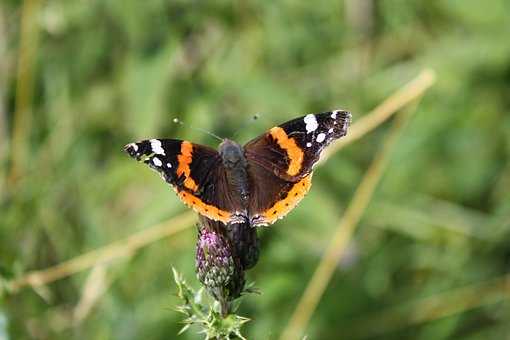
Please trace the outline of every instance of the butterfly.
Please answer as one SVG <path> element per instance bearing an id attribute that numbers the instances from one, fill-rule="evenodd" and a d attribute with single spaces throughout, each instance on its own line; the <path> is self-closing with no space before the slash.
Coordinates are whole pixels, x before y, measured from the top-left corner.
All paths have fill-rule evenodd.
<path id="1" fill-rule="evenodd" d="M 128 144 L 123 149 L 132 157 L 143 162 L 159 173 L 165 181 L 169 183 L 183 202 L 204 217 L 227 224 L 243 223 L 254 227 L 272 224 L 290 212 L 303 198 L 310 189 L 314 166 L 320 158 L 321 152 L 332 142 L 346 135 L 351 119 L 351 113 L 341 110 L 308 115 L 291 120 L 273 128 L 242 146 L 232 140 L 224 139 L 216 150 L 210 147 L 178 139 L 150 139 Z"/>

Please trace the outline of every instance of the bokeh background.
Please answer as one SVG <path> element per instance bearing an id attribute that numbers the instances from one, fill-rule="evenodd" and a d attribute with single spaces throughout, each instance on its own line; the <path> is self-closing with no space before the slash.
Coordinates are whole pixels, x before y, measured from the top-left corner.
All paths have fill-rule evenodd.
<path id="1" fill-rule="evenodd" d="M 106 265 L 82 271 L 46 285 L 12 290 L 10 284 L 32 270 L 43 269 L 149 228 L 187 210 L 154 172 L 128 158 L 121 150 L 125 143 L 148 137 L 176 137 L 217 147 L 218 141 L 203 133 L 171 122 L 175 116 L 192 125 L 244 143 L 274 125 L 303 114 L 341 108 L 352 110 L 354 123 L 425 68 L 435 69 L 437 81 L 420 101 L 391 154 L 391 158 L 374 195 L 306 331 L 310 339 L 502 339 L 510 334 L 509 278 L 510 260 L 510 25 L 508 1 L 331 0 L 262 2 L 252 1 L 89 0 L 3 0 L 0 7 L 0 339 L 174 339 L 180 327 L 170 265 L 182 271 L 192 286 L 199 287 L 194 274 L 194 226 Z M 262 249 L 260 262 L 247 276 L 264 294 L 245 297 L 238 313 L 252 319 L 243 330 L 249 339 L 276 339 L 285 327 L 357 187 L 390 128 L 389 121 L 332 156 L 314 175 L 314 184 L 308 197 L 286 218 L 261 233 Z M 179 337 L 183 339 L 201 338 L 193 330 Z M 253 114 L 260 114 L 260 120 L 249 122 Z"/>

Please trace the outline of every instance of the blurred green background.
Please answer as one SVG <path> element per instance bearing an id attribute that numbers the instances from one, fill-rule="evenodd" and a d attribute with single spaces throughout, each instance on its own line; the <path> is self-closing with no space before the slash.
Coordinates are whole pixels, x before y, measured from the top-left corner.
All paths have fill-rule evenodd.
<path id="1" fill-rule="evenodd" d="M 505 276 L 510 268 L 510 2 L 503 0 L 484 1 L 352 0 L 214 2 L 154 0 L 25 1 L 3 0 L 0 6 L 0 274 L 4 284 L 30 270 L 43 269 L 148 228 L 186 210 L 162 179 L 121 152 L 123 144 L 148 137 L 172 137 L 190 140 L 216 147 L 218 142 L 207 135 L 171 122 L 175 116 L 192 125 L 244 143 L 272 126 L 302 114 L 340 108 L 352 110 L 354 122 L 425 68 L 435 69 L 438 81 L 426 94 L 403 133 L 374 196 L 307 329 L 308 339 L 502 339 L 510 334 L 509 278 Z M 195 228 L 190 228 L 93 273 L 87 270 L 37 289 L 25 288 L 15 293 L 4 290 L 0 297 L 0 339 L 173 339 L 180 327 L 170 267 L 175 266 L 197 287 L 194 271 Z M 249 339 L 277 339 L 287 322 L 355 190 L 391 125 L 387 122 L 329 159 L 315 174 L 311 192 L 291 214 L 263 232 L 261 260 L 247 275 L 264 294 L 245 298 L 238 313 L 253 319 L 243 330 Z M 106 288 L 83 318 L 76 317 L 87 280 L 98 281 Z M 446 301 L 422 323 L 416 316 L 424 307 L 422 298 Z M 192 331 L 180 336 L 183 340 L 201 338 Z M 245 124 L 257 112 L 262 119 Z"/>

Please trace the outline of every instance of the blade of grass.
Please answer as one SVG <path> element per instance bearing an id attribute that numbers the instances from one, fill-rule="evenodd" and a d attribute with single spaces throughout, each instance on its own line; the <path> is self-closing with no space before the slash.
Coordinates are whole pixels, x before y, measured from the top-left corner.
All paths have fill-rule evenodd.
<path id="1" fill-rule="evenodd" d="M 34 81 L 34 69 L 37 50 L 38 34 L 36 15 L 40 4 L 40 0 L 24 0 L 21 15 L 21 34 L 18 58 L 16 91 L 15 104 L 15 111 L 13 121 L 13 127 L 11 151 L 11 158 L 12 162 L 11 169 L 9 176 L 9 182 L 13 182 L 21 175 L 23 164 L 26 158 L 27 148 L 31 119 L 31 115 Z"/>
<path id="2" fill-rule="evenodd" d="M 396 231 L 406 233 L 404 234 L 422 239 L 434 238 L 440 228 L 446 237 L 455 237 L 472 238 L 477 240 L 492 241 L 499 235 L 494 235 L 493 231 L 487 227 L 491 220 L 489 217 L 452 203 L 438 200 L 434 202 L 427 202 L 426 198 L 419 201 L 419 204 L 407 204 L 391 202 L 373 202 L 371 211 L 366 217 L 370 224 L 377 227 L 386 228 Z"/>
<path id="3" fill-rule="evenodd" d="M 414 325 L 432 321 L 462 313 L 485 305 L 492 304 L 509 299 L 510 297 L 510 273 L 501 277 L 453 289 L 421 299 L 402 303 L 396 306 L 389 307 L 379 311 L 373 315 L 363 317 L 350 323 L 349 329 L 353 329 L 346 338 L 363 338 L 379 336 L 383 334 Z"/>
<path id="4" fill-rule="evenodd" d="M 2 164 L 6 156 L 8 144 L 7 133 L 7 85 L 10 79 L 10 71 L 9 67 L 10 59 L 7 53 L 8 49 L 8 42 L 6 18 L 6 11 L 1 4 L 0 7 L 0 164 Z M 3 175 L 3 167 L 0 167 L 0 175 Z M 0 193 L 2 190 L 1 186 L 3 181 L 0 181 Z"/>
<path id="5" fill-rule="evenodd" d="M 280 338 L 282 340 L 298 339 L 305 329 L 321 298 L 335 270 L 337 263 L 341 257 L 356 227 L 372 196 L 386 166 L 392 151 L 410 115 L 402 112 L 396 120 L 392 129 L 386 139 L 380 152 L 377 154 L 362 180 L 342 218 L 330 244 L 320 262 L 291 317 Z M 379 110 L 374 110 L 377 114 L 360 126 L 366 128 L 358 130 L 360 136 L 372 129 L 390 116 L 390 111 L 399 109 L 403 102 L 408 103 L 413 101 L 401 100 L 397 97 L 392 96 L 381 105 Z M 420 96 L 410 96 L 409 92 L 416 93 L 417 84 L 424 83 L 428 85 L 418 93 L 423 94 L 425 89 L 431 86 L 434 81 L 434 73 L 430 71 L 425 71 L 412 82 L 406 86 L 407 91 L 398 91 L 403 98 L 420 98 Z M 349 142 L 360 137 L 354 136 Z M 338 147 L 333 152 L 339 149 Z"/>
<path id="6" fill-rule="evenodd" d="M 131 255 L 140 249 L 156 241 L 173 235 L 191 226 L 196 218 L 194 212 L 186 212 L 154 226 L 139 232 L 131 235 L 124 239 L 113 242 L 103 247 L 91 251 L 43 270 L 38 270 L 30 272 L 23 276 L 10 282 L 8 286 L 11 292 L 16 292 L 22 288 L 28 286 L 37 287 L 63 278 L 84 270 L 113 260 Z"/>

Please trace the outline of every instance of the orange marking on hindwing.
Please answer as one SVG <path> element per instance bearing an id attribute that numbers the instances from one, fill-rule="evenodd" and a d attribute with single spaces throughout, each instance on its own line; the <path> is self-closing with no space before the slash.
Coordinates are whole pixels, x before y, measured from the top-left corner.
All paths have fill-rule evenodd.
<path id="1" fill-rule="evenodd" d="M 193 209 L 200 214 L 208 218 L 215 220 L 220 221 L 226 224 L 230 221 L 231 213 L 220 209 L 212 205 L 207 204 L 197 197 L 192 194 L 185 191 L 177 191 L 179 197 L 185 204 Z"/>
<path id="2" fill-rule="evenodd" d="M 177 156 L 178 162 L 178 167 L 176 172 L 177 176 L 185 175 L 185 179 L 183 183 L 185 187 L 194 191 L 198 191 L 198 186 L 195 181 L 191 178 L 190 171 L 190 164 L 192 163 L 192 159 L 193 145 L 187 141 L 183 141 L 181 144 L 181 153 Z"/>
<path id="3" fill-rule="evenodd" d="M 306 194 L 309 190 L 311 186 L 311 180 L 312 174 L 310 174 L 294 184 L 290 190 L 285 198 L 281 200 L 276 202 L 272 207 L 262 213 L 262 215 L 266 223 L 271 224 L 275 222 L 278 219 L 283 217 L 293 209 L 301 200 Z"/>
<path id="4" fill-rule="evenodd" d="M 291 176 L 297 175 L 301 169 L 304 156 L 302 149 L 298 146 L 293 138 L 289 138 L 286 132 L 282 128 L 278 127 L 273 127 L 270 131 L 270 135 L 275 139 L 280 148 L 286 151 L 290 162 L 287 170 L 287 174 Z"/>

